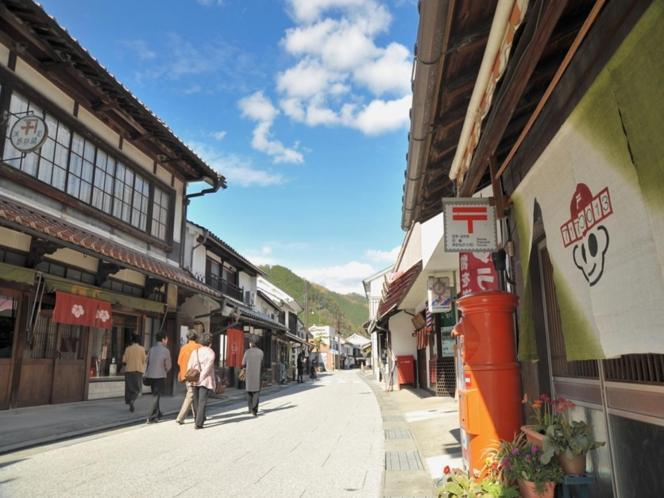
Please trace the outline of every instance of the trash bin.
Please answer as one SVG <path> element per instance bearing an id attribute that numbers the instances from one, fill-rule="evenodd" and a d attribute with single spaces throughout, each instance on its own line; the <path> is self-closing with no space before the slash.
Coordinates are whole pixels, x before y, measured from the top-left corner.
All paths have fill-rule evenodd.
<path id="1" fill-rule="evenodd" d="M 415 385 L 415 361 L 414 356 L 410 355 L 401 355 L 396 357 L 397 370 L 398 380 L 398 385 L 408 384 Z"/>

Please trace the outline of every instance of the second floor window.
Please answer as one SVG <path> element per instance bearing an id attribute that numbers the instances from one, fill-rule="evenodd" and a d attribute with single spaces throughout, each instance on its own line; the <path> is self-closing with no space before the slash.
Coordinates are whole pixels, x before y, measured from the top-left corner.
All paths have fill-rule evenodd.
<path id="1" fill-rule="evenodd" d="M 12 146 L 9 137 L 10 129 L 18 118 L 12 114 L 9 118 L 4 146 L 3 161 L 13 167 L 93 207 L 161 240 L 168 241 L 169 214 L 171 207 L 171 193 L 154 185 L 151 189 L 151 183 L 146 177 L 127 166 L 79 134 L 71 131 L 67 126 L 24 97 L 14 92 L 10 100 L 10 110 L 13 114 L 30 112 L 45 119 L 48 129 L 48 136 L 41 148 L 24 156 Z M 148 217 L 150 203 L 152 203 L 152 216 Z"/>

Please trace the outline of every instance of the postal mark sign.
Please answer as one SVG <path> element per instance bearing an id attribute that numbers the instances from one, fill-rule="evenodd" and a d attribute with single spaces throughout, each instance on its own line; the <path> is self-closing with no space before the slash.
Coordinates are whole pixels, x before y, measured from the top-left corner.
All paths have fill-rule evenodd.
<path id="1" fill-rule="evenodd" d="M 474 252 L 495 251 L 497 247 L 497 240 L 495 207 L 489 204 L 489 199 L 465 198 L 443 198 L 444 216 L 444 233 L 445 251 L 450 252 Z"/>

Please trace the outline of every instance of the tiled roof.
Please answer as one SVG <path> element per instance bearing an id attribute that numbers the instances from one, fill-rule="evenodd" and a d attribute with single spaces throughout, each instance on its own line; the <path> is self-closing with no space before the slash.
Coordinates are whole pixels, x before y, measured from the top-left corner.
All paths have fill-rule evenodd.
<path id="1" fill-rule="evenodd" d="M 188 179 L 200 179 L 205 176 L 210 177 L 222 188 L 226 188 L 226 179 L 202 159 L 186 144 L 156 115 L 98 61 L 63 27 L 36 2 L 21 0 L 4 0 L 1 7 L 17 18 L 31 33 L 38 41 L 45 53 L 36 53 L 37 59 L 44 63 L 58 63 L 60 76 L 75 75 L 79 82 L 79 88 L 88 95 L 92 92 L 99 93 L 147 130 L 147 141 L 153 138 L 163 145 L 167 145 L 178 159 L 184 161 L 196 169 L 197 174 Z M 21 43 L 26 52 L 33 50 L 32 43 Z"/>
<path id="2" fill-rule="evenodd" d="M 422 262 L 420 261 L 389 283 L 388 287 L 381 300 L 378 309 L 377 316 L 381 318 L 397 307 L 406 295 L 422 270 Z"/>
<path id="3" fill-rule="evenodd" d="M 221 297 L 220 293 L 204 285 L 184 270 L 113 242 L 57 218 L 11 200 L 0 197 L 0 222 L 5 221 L 11 225 L 33 234 L 62 242 L 66 245 L 85 249 L 104 259 L 177 284 L 217 297 Z"/>
<path id="4" fill-rule="evenodd" d="M 204 231 L 208 232 L 208 236 L 230 255 L 246 266 L 246 268 L 255 271 L 259 275 L 264 275 L 264 272 L 248 260 L 238 252 L 232 247 L 220 238 L 209 229 L 190 220 L 186 222 Z"/>

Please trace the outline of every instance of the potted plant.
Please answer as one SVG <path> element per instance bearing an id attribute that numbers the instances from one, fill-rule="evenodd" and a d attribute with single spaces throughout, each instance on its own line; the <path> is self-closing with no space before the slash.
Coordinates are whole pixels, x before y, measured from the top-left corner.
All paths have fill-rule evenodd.
<path id="1" fill-rule="evenodd" d="M 506 483 L 502 477 L 502 472 L 498 469 L 496 462 L 496 467 L 492 470 L 487 472 L 483 472 L 478 476 L 472 477 L 464 470 L 455 468 L 451 470 L 448 465 L 443 469 L 444 475 L 438 482 L 438 496 L 442 498 L 517 498 L 520 496 L 516 487 Z"/>
<path id="2" fill-rule="evenodd" d="M 574 407 L 574 403 L 562 397 L 552 399 L 543 393 L 536 401 L 529 402 L 527 396 L 524 396 L 524 403 L 531 407 L 534 424 L 523 426 L 521 429 L 531 443 L 543 448 L 540 457 L 541 461 L 546 464 L 556 455 L 565 473 L 573 475 L 580 475 L 585 473 L 586 453 L 605 444 L 594 440 L 591 426 L 583 421 L 568 421 L 569 410 Z"/>
<path id="3" fill-rule="evenodd" d="M 553 498 L 556 483 L 562 482 L 564 474 L 557 460 L 551 460 L 547 463 L 543 463 L 540 458 L 542 450 L 539 446 L 533 444 L 521 433 L 516 436 L 512 442 L 503 442 L 498 452 L 504 476 L 508 482 L 517 482 L 523 498 Z"/>
<path id="4" fill-rule="evenodd" d="M 585 473 L 586 457 L 587 452 L 596 449 L 606 443 L 595 441 L 591 426 L 584 421 L 569 421 L 564 417 L 560 424 L 553 425 L 547 428 L 545 435 L 541 459 L 543 463 L 550 461 L 555 454 L 566 474 L 581 475 Z"/>
<path id="5" fill-rule="evenodd" d="M 521 430 L 530 442 L 542 448 L 544 444 L 544 439 L 547 428 L 560 424 L 565 411 L 574 406 L 574 404 L 563 398 L 559 398 L 551 399 L 548 395 L 543 394 L 537 399 L 531 402 L 525 393 L 522 403 L 526 405 L 530 408 L 531 412 L 530 418 L 534 423 L 522 426 Z"/>

